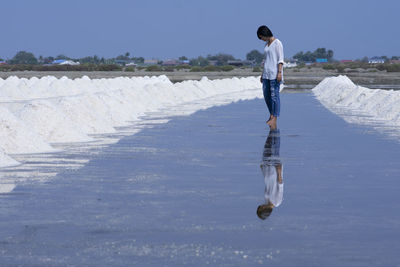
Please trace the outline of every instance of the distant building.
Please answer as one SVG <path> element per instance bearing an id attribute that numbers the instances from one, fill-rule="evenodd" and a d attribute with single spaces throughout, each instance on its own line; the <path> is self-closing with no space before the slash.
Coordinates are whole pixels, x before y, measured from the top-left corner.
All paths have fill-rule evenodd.
<path id="1" fill-rule="evenodd" d="M 373 57 L 369 59 L 368 62 L 368 63 L 373 64 L 380 64 L 385 63 L 385 60 L 383 58 L 379 57 Z"/>
<path id="2" fill-rule="evenodd" d="M 190 61 L 191 60 L 182 60 L 179 62 L 183 65 L 189 65 Z"/>
<path id="3" fill-rule="evenodd" d="M 288 61 L 290 62 L 284 62 L 284 68 L 289 68 L 298 66 L 297 65 L 297 63 L 292 61 Z"/>
<path id="4" fill-rule="evenodd" d="M 58 64 L 61 65 L 80 65 L 80 62 L 75 62 L 71 60 L 66 60 L 68 61 L 63 61 L 65 62 Z"/>
<path id="5" fill-rule="evenodd" d="M 397 60 L 390 60 L 389 62 L 392 64 L 400 64 L 400 60 L 399 59 Z"/>
<path id="6" fill-rule="evenodd" d="M 341 63 L 344 63 L 353 62 L 353 60 L 340 60 Z"/>
<path id="7" fill-rule="evenodd" d="M 3 65 L 7 63 L 4 61 L 0 61 L 0 65 Z"/>
<path id="8" fill-rule="evenodd" d="M 57 59 L 59 60 L 55 60 L 50 63 L 53 64 L 58 65 L 68 60 L 64 59 Z"/>
<path id="9" fill-rule="evenodd" d="M 57 59 L 59 60 L 55 60 L 50 64 L 55 65 L 80 65 L 80 63 L 79 62 L 75 62 L 71 60 L 61 59 Z"/>
<path id="10" fill-rule="evenodd" d="M 129 64 L 133 64 L 132 63 L 134 64 L 133 60 L 127 59 L 115 59 L 114 62 L 114 64 L 121 65 L 121 66 L 125 66 Z"/>
<path id="11" fill-rule="evenodd" d="M 146 65 L 157 65 L 159 61 L 156 59 L 145 59 L 143 64 Z"/>
<path id="12" fill-rule="evenodd" d="M 219 63 L 218 62 L 217 60 L 208 60 L 209 64 L 209 65 L 214 66 L 215 66 Z"/>
<path id="13" fill-rule="evenodd" d="M 163 61 L 162 65 L 165 66 L 175 66 L 179 65 L 179 61 L 174 59 L 168 59 L 170 60 Z"/>
<path id="14" fill-rule="evenodd" d="M 326 58 L 316 58 L 316 62 L 319 63 L 327 63 L 328 61 L 328 59 Z"/>

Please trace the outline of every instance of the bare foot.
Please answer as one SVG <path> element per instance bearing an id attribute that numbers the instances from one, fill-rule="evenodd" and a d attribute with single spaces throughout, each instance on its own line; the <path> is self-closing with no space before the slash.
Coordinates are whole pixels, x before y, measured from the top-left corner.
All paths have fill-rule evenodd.
<path id="1" fill-rule="evenodd" d="M 267 121 L 267 124 L 271 126 L 271 124 L 277 119 L 275 117 L 271 115 L 270 119 Z"/>
<path id="2" fill-rule="evenodd" d="M 273 117 L 273 115 L 270 115 L 270 116 L 266 123 L 268 124 L 269 122 Z"/>
<path id="3" fill-rule="evenodd" d="M 277 118 L 273 116 L 272 117 L 267 123 L 271 128 L 272 129 L 276 129 L 277 125 L 276 126 Z"/>

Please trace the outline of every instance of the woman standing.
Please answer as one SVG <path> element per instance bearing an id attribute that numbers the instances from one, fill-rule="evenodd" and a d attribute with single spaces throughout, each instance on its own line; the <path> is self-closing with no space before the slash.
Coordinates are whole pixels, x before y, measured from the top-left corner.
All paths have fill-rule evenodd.
<path id="1" fill-rule="evenodd" d="M 264 50 L 265 54 L 265 58 L 263 72 L 261 76 L 260 80 L 263 85 L 263 93 L 266 104 L 270 113 L 270 116 L 267 123 L 272 129 L 277 129 L 277 118 L 280 114 L 280 98 L 279 94 L 280 84 L 283 80 L 283 65 L 284 61 L 283 46 L 280 40 L 274 37 L 271 31 L 267 26 L 263 25 L 258 28 L 257 33 L 258 38 L 266 42 Z"/>

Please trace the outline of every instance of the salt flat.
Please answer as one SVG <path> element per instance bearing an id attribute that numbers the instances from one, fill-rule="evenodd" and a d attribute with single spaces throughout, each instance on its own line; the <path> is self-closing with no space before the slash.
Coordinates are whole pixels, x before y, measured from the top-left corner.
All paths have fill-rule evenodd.
<path id="1" fill-rule="evenodd" d="M 118 142 L 86 156 L 84 166 L 77 169 L 65 169 L 46 182 L 28 182 L 16 186 L 11 193 L 1 195 L 0 224 L 0 261 L 2 265 L 83 266 L 198 266 L 211 265 L 234 266 L 393 266 L 400 264 L 398 253 L 400 233 L 400 204 L 398 195 L 400 171 L 398 160 L 400 155 L 398 142 L 366 126 L 349 124 L 323 107 L 311 93 L 282 94 L 282 116 L 279 123 L 280 133 L 280 154 L 283 167 L 284 199 L 267 220 L 260 220 L 256 214 L 257 206 L 264 202 L 264 180 L 259 166 L 269 131 L 265 124 L 266 108 L 262 99 L 248 100 L 200 111 L 186 117 L 176 117 L 163 124 L 154 125 L 134 135 L 122 137 Z M 83 160 L 81 153 L 69 154 L 70 162 Z"/>

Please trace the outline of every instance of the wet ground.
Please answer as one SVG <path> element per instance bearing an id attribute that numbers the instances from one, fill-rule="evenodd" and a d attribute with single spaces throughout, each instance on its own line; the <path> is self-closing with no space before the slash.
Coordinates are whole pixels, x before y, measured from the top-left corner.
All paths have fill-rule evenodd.
<path id="1" fill-rule="evenodd" d="M 264 195 L 265 184 L 260 165 L 269 131 L 265 124 L 266 110 L 263 100 L 244 101 L 195 113 L 191 116 L 175 118 L 169 122 L 146 129 L 135 135 L 129 136 L 93 155 L 85 166 L 76 170 L 65 170 L 46 182 L 25 183 L 15 188 L 12 193 L 0 195 L 0 262 L 2 266 L 179 266 L 202 266 L 206 265 L 235 266 L 400 266 L 398 251 L 400 244 L 400 163 L 400 146 L 398 142 L 374 131 L 367 127 L 348 124 L 324 108 L 310 93 L 281 94 L 282 108 L 280 123 L 280 161 L 282 165 L 284 190 L 282 204 L 274 209 L 266 220 L 259 219 L 256 213 L 257 207 L 265 202 Z"/>

